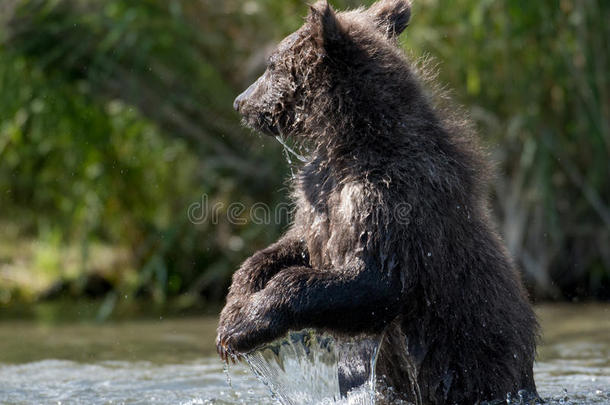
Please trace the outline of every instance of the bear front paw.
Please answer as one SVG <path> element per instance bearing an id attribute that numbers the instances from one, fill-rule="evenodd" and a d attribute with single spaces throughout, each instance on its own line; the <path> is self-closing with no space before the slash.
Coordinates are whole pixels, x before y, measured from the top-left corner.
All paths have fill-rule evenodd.
<path id="1" fill-rule="evenodd" d="M 222 360 L 227 363 L 230 361 L 234 364 L 238 361 L 242 360 L 242 355 L 239 353 L 234 351 L 231 346 L 230 339 L 226 336 L 219 334 L 216 340 L 216 346 L 217 352 Z"/>
<path id="2" fill-rule="evenodd" d="M 232 361 L 240 360 L 242 355 L 255 349 L 265 343 L 271 342 L 287 332 L 283 316 L 276 311 L 270 309 L 260 304 L 255 306 L 251 302 L 236 313 L 229 308 L 226 313 L 223 309 L 223 315 L 232 314 L 228 317 L 221 316 L 221 322 L 216 343 L 218 352 L 221 358 L 225 361 L 231 360 Z"/>

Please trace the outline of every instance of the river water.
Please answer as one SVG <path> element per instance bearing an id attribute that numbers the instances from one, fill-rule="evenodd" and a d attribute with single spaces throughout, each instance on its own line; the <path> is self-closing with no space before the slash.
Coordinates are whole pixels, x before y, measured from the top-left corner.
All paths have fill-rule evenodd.
<path id="1" fill-rule="evenodd" d="M 11 321 L 0 322 L 0 404 L 275 404 L 265 386 L 254 377 L 246 365 L 230 366 L 230 385 L 222 364 L 214 352 L 216 318 L 184 319 L 165 319 L 98 324 L 68 324 L 52 325 L 29 322 Z M 553 404 L 610 404 L 610 305 L 590 304 L 568 305 L 545 305 L 537 308 L 543 328 L 543 338 L 535 370 L 539 393 Z"/>

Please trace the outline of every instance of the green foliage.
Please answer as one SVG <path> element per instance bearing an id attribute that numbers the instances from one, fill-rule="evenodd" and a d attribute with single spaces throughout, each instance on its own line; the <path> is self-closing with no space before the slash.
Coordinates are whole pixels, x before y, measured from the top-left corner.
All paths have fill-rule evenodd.
<path id="1" fill-rule="evenodd" d="M 242 202 L 247 209 L 258 201 L 274 205 L 286 199 L 285 179 L 289 172 L 277 143 L 243 130 L 231 106 L 234 96 L 261 72 L 266 53 L 279 38 L 299 27 L 308 7 L 300 0 L 223 1 L 157 0 L 4 0 L 0 7 L 0 301 L 38 298 L 36 291 L 49 289 L 70 295 L 95 294 L 90 277 L 99 273 L 112 284 L 102 311 L 106 315 L 120 295 L 151 297 L 160 303 L 178 295 L 185 306 L 222 299 L 231 274 L 244 257 L 275 239 L 285 224 L 230 223 L 224 219 L 231 202 Z M 602 0 L 533 2 L 517 1 L 457 0 L 451 3 L 429 0 L 414 3 L 413 21 L 401 41 L 416 57 L 429 53 L 439 65 L 439 82 L 455 89 L 455 98 L 467 107 L 499 168 L 492 201 L 501 225 L 500 230 L 528 280 L 539 296 L 610 295 L 610 181 L 610 98 L 609 5 Z M 221 205 L 218 223 L 191 224 L 187 215 L 188 207 L 204 198 Z M 359 6 L 358 0 L 334 1 L 338 8 Z M 22 290 L 37 284 L 35 292 Z"/>
<path id="2" fill-rule="evenodd" d="M 23 227 L 37 229 L 59 226 L 66 231 L 66 238 L 87 238 L 89 234 L 125 242 L 137 236 L 124 231 L 141 227 L 147 222 L 159 225 L 167 223 L 168 209 L 164 193 L 183 191 L 194 183 L 185 184 L 185 174 L 195 163 L 183 142 L 166 140 L 161 135 L 155 125 L 144 119 L 131 107 L 118 100 L 111 100 L 104 104 L 91 101 L 86 83 L 73 86 L 46 74 L 39 68 L 31 65 L 22 57 L 12 57 L 0 54 L 1 112 L 0 186 L 6 214 L 23 216 Z M 123 225 L 118 224 L 114 217 L 120 217 Z"/>
<path id="3" fill-rule="evenodd" d="M 235 91 L 231 84 L 236 75 L 231 58 L 241 54 L 238 37 L 256 38 L 256 25 L 245 24 L 236 32 L 234 24 L 246 19 L 234 10 L 238 4 L 178 2 L 126 2 L 19 1 L 13 17 L 9 19 L 0 55 L 1 110 L 0 175 L 1 220 L 8 224 L 18 223 L 17 235 L 4 232 L 3 239 L 24 238 L 41 239 L 48 229 L 59 234 L 65 248 L 58 255 L 67 258 L 74 244 L 80 245 L 81 275 L 75 278 L 72 272 L 56 271 L 71 286 L 58 289 L 79 295 L 87 291 L 91 275 L 100 273 L 114 283 L 115 288 L 164 301 L 168 295 L 191 294 L 186 303 L 204 297 L 220 301 L 231 274 L 249 250 L 268 244 L 279 232 L 283 224 L 241 226 L 227 222 L 192 224 L 186 215 L 189 205 L 207 196 L 226 210 L 230 202 L 240 202 L 249 208 L 256 200 L 279 202 L 284 196 L 271 194 L 283 187 L 284 163 L 278 148 L 243 131 L 231 107 Z M 35 247 L 21 254 L 7 253 L 4 259 L 12 265 L 18 262 L 26 263 L 19 271 L 33 273 L 26 281 L 40 276 L 39 248 Z M 131 257 L 117 265 L 99 266 L 100 254 L 91 246 L 108 245 L 120 254 L 126 246 Z M 54 268 L 72 267 L 70 260 L 54 260 Z M 134 278 L 132 266 L 139 270 Z"/>

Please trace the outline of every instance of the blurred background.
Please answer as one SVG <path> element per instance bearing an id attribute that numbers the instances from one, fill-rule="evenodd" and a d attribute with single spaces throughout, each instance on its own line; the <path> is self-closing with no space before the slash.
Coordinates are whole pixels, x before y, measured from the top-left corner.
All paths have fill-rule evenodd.
<path id="1" fill-rule="evenodd" d="M 308 6 L 300 0 L 218 1 L 208 0 L 0 0 L 0 317 L 59 318 L 69 316 L 97 319 L 145 314 L 216 313 L 222 304 L 233 271 L 248 255 L 274 241 L 286 226 L 286 222 L 258 223 L 246 215 L 254 203 L 285 204 L 290 168 L 277 141 L 243 130 L 232 108 L 233 98 L 264 70 L 264 58 L 276 42 L 302 24 Z M 610 294 L 610 2 L 602 0 L 556 0 L 534 1 L 494 0 L 416 0 L 412 21 L 400 43 L 414 58 L 428 57 L 438 70 L 438 81 L 471 116 L 498 172 L 489 192 L 499 227 L 535 301 L 609 300 Z M 196 204 L 219 207 L 218 220 L 193 221 L 187 213 Z M 228 222 L 225 216 L 231 202 L 244 204 L 243 219 Z M 353 7 L 372 1 L 334 0 L 336 8 Z"/>

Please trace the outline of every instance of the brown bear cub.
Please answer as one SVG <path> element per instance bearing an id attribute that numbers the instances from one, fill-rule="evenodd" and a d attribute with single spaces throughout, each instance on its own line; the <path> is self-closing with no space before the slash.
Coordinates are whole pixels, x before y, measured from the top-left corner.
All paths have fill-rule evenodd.
<path id="1" fill-rule="evenodd" d="M 339 334 L 384 333 L 377 371 L 381 383 L 398 397 L 414 404 L 475 404 L 520 395 L 537 396 L 532 370 L 538 325 L 518 275 L 492 225 L 486 205 L 486 168 L 467 125 L 432 104 L 417 76 L 417 71 L 397 45 L 397 37 L 407 26 L 410 16 L 409 0 L 380 0 L 369 8 L 337 13 L 324 1 L 313 5 L 304 26 L 283 40 L 268 61 L 267 71 L 234 102 L 247 125 L 266 134 L 287 136 L 311 146 L 310 160 L 302 166 L 294 182 L 295 216 L 291 227 L 279 241 L 249 257 L 235 274 L 219 324 L 217 346 L 223 359 L 244 353 L 284 335 L 289 330 L 312 328 Z"/>

